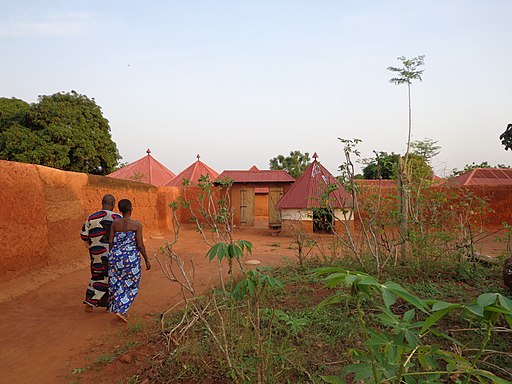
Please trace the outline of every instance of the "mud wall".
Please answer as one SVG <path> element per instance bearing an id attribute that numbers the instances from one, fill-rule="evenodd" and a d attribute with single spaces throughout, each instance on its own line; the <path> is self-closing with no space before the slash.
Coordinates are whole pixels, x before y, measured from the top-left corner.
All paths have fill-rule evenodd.
<path id="1" fill-rule="evenodd" d="M 453 213 L 461 212 L 471 207 L 471 214 L 474 218 L 475 223 L 482 224 L 485 228 L 490 230 L 502 227 L 504 222 L 512 226 L 512 185 L 484 186 L 457 186 L 439 185 L 426 188 L 422 191 L 422 205 L 429 207 L 432 213 L 435 205 L 440 211 L 449 210 Z M 375 214 L 375 208 L 379 205 L 378 216 L 390 216 L 399 210 L 397 188 L 388 184 L 381 187 L 374 185 L 359 185 L 359 198 L 361 203 L 362 215 L 367 218 Z M 356 214 L 355 219 L 356 228 L 359 227 L 359 218 Z"/>
<path id="2" fill-rule="evenodd" d="M 140 183 L 72 172 L 68 172 L 46 167 L 0 160 L 0 265 L 4 273 L 3 279 L 8 280 L 44 267 L 83 262 L 86 257 L 86 248 L 79 235 L 83 222 L 89 214 L 101 209 L 101 199 L 104 194 L 112 193 L 117 199 L 126 198 L 132 200 L 134 207 L 133 217 L 143 223 L 144 237 L 153 236 L 162 236 L 172 229 L 169 203 L 177 198 L 178 189 L 174 187 L 156 187 Z"/>

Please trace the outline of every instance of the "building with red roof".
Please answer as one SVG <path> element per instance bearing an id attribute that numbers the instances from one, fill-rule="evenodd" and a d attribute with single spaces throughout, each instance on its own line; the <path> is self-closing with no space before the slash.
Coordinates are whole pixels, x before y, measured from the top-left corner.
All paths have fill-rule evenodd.
<path id="1" fill-rule="evenodd" d="M 279 211 L 277 210 L 276 205 L 280 198 L 288 191 L 295 180 L 285 170 L 260 170 L 254 166 L 247 170 L 225 170 L 217 177 L 216 181 L 222 181 L 231 180 L 233 184 L 230 190 L 230 198 L 234 213 L 233 220 L 235 225 L 240 226 L 257 226 L 280 227 L 281 223 Z"/>
<path id="2" fill-rule="evenodd" d="M 166 184 L 166 186 L 181 186 L 185 179 L 189 181 L 191 185 L 196 185 L 198 181 L 201 176 L 209 176 L 209 180 L 214 181 L 219 175 L 218 173 L 200 160 L 200 156 L 199 154 L 196 156 L 197 160 Z"/>
<path id="3" fill-rule="evenodd" d="M 506 168 L 477 168 L 451 179 L 448 181 L 448 185 L 455 186 L 465 186 L 476 185 L 489 186 L 508 185 L 512 185 L 512 169 Z"/>
<path id="4" fill-rule="evenodd" d="M 309 232 L 313 232 L 332 231 L 338 221 L 344 221 L 351 216 L 346 213 L 351 201 L 351 196 L 337 180 L 321 163 L 317 161 L 318 156 L 315 152 L 313 156 L 313 161 L 306 169 L 302 175 L 298 178 L 290 189 L 277 204 L 277 208 L 281 211 L 282 227 L 283 230 L 292 231 L 299 229 Z M 314 208 L 326 208 L 318 211 Z"/>
<path id="5" fill-rule="evenodd" d="M 151 156 L 151 151 L 147 148 L 147 155 L 127 165 L 120 169 L 106 176 L 108 177 L 127 180 L 140 182 L 154 185 L 155 186 L 163 186 L 174 178 L 175 174 Z"/>

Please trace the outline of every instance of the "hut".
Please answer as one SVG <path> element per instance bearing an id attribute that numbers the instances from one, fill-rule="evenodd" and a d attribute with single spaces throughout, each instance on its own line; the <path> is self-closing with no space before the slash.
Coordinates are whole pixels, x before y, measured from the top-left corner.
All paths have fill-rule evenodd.
<path id="1" fill-rule="evenodd" d="M 298 230 L 306 232 L 332 232 L 333 229 L 338 230 L 341 223 L 352 216 L 348 213 L 351 197 L 329 171 L 317 161 L 318 156 L 315 152 L 312 162 L 277 204 L 277 208 L 281 211 L 282 230 L 288 232 L 294 232 Z"/>
<path id="2" fill-rule="evenodd" d="M 174 178 L 175 174 L 155 159 L 151 154 L 150 148 L 146 150 L 147 155 L 127 165 L 122 168 L 111 173 L 107 177 L 140 182 L 157 186 L 163 186 Z"/>
<path id="3" fill-rule="evenodd" d="M 273 228 L 277 228 L 281 226 L 281 219 L 278 211 L 276 205 L 280 198 L 288 191 L 295 180 L 285 170 L 260 170 L 254 166 L 247 170 L 225 170 L 217 177 L 216 181 L 231 180 L 233 184 L 230 190 L 230 197 L 234 215 L 233 220 L 235 225 L 243 227 L 259 227 L 263 226 Z"/>

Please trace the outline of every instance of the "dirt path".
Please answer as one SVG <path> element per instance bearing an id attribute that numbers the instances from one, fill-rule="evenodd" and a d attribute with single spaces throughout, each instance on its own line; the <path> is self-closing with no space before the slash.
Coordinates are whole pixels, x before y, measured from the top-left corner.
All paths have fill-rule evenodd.
<path id="1" fill-rule="evenodd" d="M 107 348 L 106 340 L 113 337 L 126 326 L 102 309 L 97 309 L 92 313 L 86 313 L 81 302 L 90 274 L 86 267 L 76 271 L 67 273 L 50 282 L 35 285 L 33 290 L 14 299 L 0 304 L 0 365 L 2 369 L 0 375 L 0 384 L 21 383 L 25 384 L 38 383 L 67 383 L 73 369 L 86 366 L 91 363 L 89 354 L 91 350 L 100 351 Z M 143 272 L 140 292 L 130 311 L 132 317 L 147 317 L 152 313 L 159 313 L 169 308 L 181 299 L 176 286 L 172 286 L 164 276 L 157 262 L 153 260 L 153 270 Z M 274 237 L 268 229 L 237 232 L 236 236 L 253 242 L 253 255 L 248 258 L 261 260 L 262 265 L 274 265 L 282 262 L 283 256 L 293 258 L 296 252 L 290 248 L 291 238 L 282 236 Z M 203 289 L 216 285 L 218 279 L 215 265 L 210 264 L 205 256 L 207 247 L 194 230 L 185 230 L 180 233 L 180 240 L 176 248 L 184 258 L 194 259 L 196 286 Z M 154 239 L 145 240 L 149 255 L 153 255 L 164 243 L 165 239 Z"/>

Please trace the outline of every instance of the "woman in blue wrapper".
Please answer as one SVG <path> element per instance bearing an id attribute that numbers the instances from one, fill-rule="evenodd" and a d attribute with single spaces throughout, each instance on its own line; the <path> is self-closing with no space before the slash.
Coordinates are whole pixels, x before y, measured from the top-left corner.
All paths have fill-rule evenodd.
<path id="1" fill-rule="evenodd" d="M 127 312 L 136 296 L 139 290 L 139 286 L 141 274 L 141 259 L 140 254 L 144 258 L 147 271 L 151 269 L 151 265 L 146 253 L 142 233 L 142 224 L 138 221 L 131 219 L 133 209 L 131 201 L 127 199 L 121 199 L 118 204 L 118 208 L 123 216 L 121 219 L 115 220 L 112 224 L 110 235 L 110 250 L 108 262 L 109 266 L 108 277 L 109 275 L 109 311 L 113 313 L 123 321 L 128 323 Z"/>

